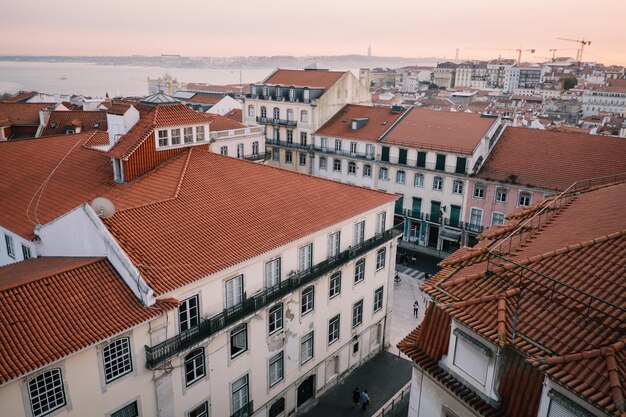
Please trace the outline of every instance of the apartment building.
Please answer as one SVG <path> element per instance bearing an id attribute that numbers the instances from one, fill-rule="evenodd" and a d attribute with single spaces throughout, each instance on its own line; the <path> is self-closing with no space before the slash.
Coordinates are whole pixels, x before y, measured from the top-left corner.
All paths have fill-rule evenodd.
<path id="1" fill-rule="evenodd" d="M 504 82 L 504 91 L 509 92 L 513 92 L 519 89 L 526 90 L 539 88 L 543 82 L 543 77 L 546 67 L 537 65 L 523 64 L 517 64 L 509 68 L 507 77 Z"/>
<path id="2" fill-rule="evenodd" d="M 301 172 L 311 173 L 311 156 L 305 151 L 312 142 L 312 134 L 347 103 L 371 104 L 371 97 L 369 87 L 363 84 L 349 71 L 332 71 L 315 69 L 297 70 L 277 69 L 261 83 L 250 85 L 250 94 L 245 97 L 243 108 L 243 123 L 247 125 L 264 125 L 266 130 L 266 142 L 271 152 L 270 165 Z"/>
<path id="3" fill-rule="evenodd" d="M 426 246 L 446 252 L 452 251 L 483 230 L 479 225 L 470 226 L 465 217 L 464 207 L 469 175 L 477 170 L 502 132 L 503 126 L 499 118 L 467 113 L 441 112 L 415 108 L 404 109 L 400 107 L 388 109 L 363 106 L 347 105 L 316 132 L 313 146 L 314 158 L 313 175 L 396 194 L 399 198 L 395 207 L 396 216 L 405 222 L 404 243 L 416 249 Z"/>
<path id="4" fill-rule="evenodd" d="M 606 113 L 623 116 L 626 116 L 626 86 L 620 85 L 616 86 L 607 86 L 588 89 L 584 90 L 581 99 L 582 105 L 583 117 L 591 115 L 596 115 L 600 113 Z"/>
<path id="5" fill-rule="evenodd" d="M 529 207 L 548 196 L 557 194 L 566 189 L 573 183 L 591 178 L 618 175 L 626 172 L 626 142 L 617 138 L 602 137 L 589 134 L 507 127 L 478 172 L 469 179 L 469 191 L 466 195 L 465 208 L 465 217 L 471 225 L 486 227 L 504 224 L 505 218 L 519 208 Z"/>
<path id="6" fill-rule="evenodd" d="M 5 197 L 0 203 L 0 223 L 5 242 L 0 249 L 13 263 L 0 268 L 1 329 L 0 346 L 7 346 L 0 369 L 0 405 L 10 416 L 80 416 L 96 414 L 110 416 L 285 416 L 295 412 L 369 357 L 388 345 L 397 232 L 392 229 L 394 195 L 282 170 L 209 152 L 212 123 L 205 116 L 158 95 L 132 107 L 116 109 L 108 126 L 122 126 L 121 120 L 131 121 L 127 132 L 109 135 L 98 131 L 0 144 Z M 30 247 L 23 261 L 16 253 L 23 242 Z"/>
<path id="7" fill-rule="evenodd" d="M 445 62 L 443 63 L 439 63 L 433 70 L 433 83 L 439 87 L 447 88 L 451 88 L 455 87 L 455 82 L 456 72 L 458 65 L 454 63 L 450 62 Z"/>
<path id="8" fill-rule="evenodd" d="M 626 202 L 626 177 L 601 178 L 576 184 L 566 192 L 527 208 L 517 210 L 506 224 L 486 230 L 475 248 L 463 248 L 441 263 L 443 269 L 421 286 L 431 299 L 423 323 L 397 345 L 414 362 L 408 417 L 447 416 L 497 416 L 526 417 L 623 416 L 625 412 L 623 375 L 626 353 L 623 329 L 626 317 L 623 294 L 626 247 L 625 223 L 622 208 Z"/>

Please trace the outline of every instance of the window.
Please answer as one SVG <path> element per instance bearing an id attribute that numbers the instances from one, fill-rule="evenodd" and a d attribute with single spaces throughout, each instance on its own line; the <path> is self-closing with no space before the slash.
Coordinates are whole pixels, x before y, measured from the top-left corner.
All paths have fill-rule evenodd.
<path id="1" fill-rule="evenodd" d="M 528 192 L 520 191 L 519 194 L 519 198 L 518 205 L 521 206 L 529 206 L 531 202 L 531 194 Z"/>
<path id="2" fill-rule="evenodd" d="M 425 167 L 426 165 L 426 152 L 420 151 L 418 151 L 416 167 Z"/>
<path id="3" fill-rule="evenodd" d="M 477 208 L 473 208 L 471 209 L 470 218 L 470 226 L 480 226 L 482 221 L 482 210 Z"/>
<path id="4" fill-rule="evenodd" d="M 335 139 L 335 148 L 334 148 L 336 152 L 340 152 L 342 149 L 342 141 L 339 139 Z"/>
<path id="5" fill-rule="evenodd" d="M 355 155 L 357 152 L 357 143 L 355 142 L 350 142 L 350 151 L 351 155 Z"/>
<path id="6" fill-rule="evenodd" d="M 130 346 L 130 338 L 122 338 L 111 342 L 102 350 L 104 374 L 106 383 L 111 382 L 122 376 L 133 371 Z"/>
<path id="7" fill-rule="evenodd" d="M 301 338 L 301 364 L 304 364 L 314 356 L 314 332 L 312 331 Z"/>
<path id="8" fill-rule="evenodd" d="M 595 415 L 587 411 L 587 410 L 568 398 L 553 389 L 550 389 L 547 394 L 549 401 L 549 405 L 547 417 L 592 417 Z"/>
<path id="9" fill-rule="evenodd" d="M 340 172 L 341 170 L 342 161 L 339 159 L 334 159 L 333 162 L 333 171 L 337 171 Z"/>
<path id="10" fill-rule="evenodd" d="M 286 163 L 291 164 L 292 162 L 292 151 L 285 151 L 285 161 Z"/>
<path id="11" fill-rule="evenodd" d="M 287 109 L 287 120 L 289 121 L 293 121 L 294 119 L 294 113 L 293 109 Z"/>
<path id="12" fill-rule="evenodd" d="M 265 288 L 271 288 L 279 284 L 281 280 L 281 257 L 273 260 L 266 263 L 265 266 Z"/>
<path id="13" fill-rule="evenodd" d="M 66 405 L 65 393 L 64 392 L 62 377 L 60 369 L 53 369 L 35 377 L 29 381 L 28 386 L 29 397 L 31 405 L 33 416 L 37 417 L 45 415 Z"/>
<path id="14" fill-rule="evenodd" d="M 247 411 L 249 401 L 248 382 L 248 375 L 244 375 L 244 376 L 234 382 L 231 387 L 232 393 L 231 398 L 232 404 L 233 414 L 237 414 L 239 412 Z M 247 414 L 240 413 L 242 416 Z"/>
<path id="15" fill-rule="evenodd" d="M 363 166 L 363 177 L 371 177 L 371 174 L 372 170 L 371 165 L 367 164 Z"/>
<path id="16" fill-rule="evenodd" d="M 300 120 L 302 123 L 308 123 L 308 112 L 306 110 L 302 110 L 304 111 L 301 111 L 301 115 Z"/>
<path id="17" fill-rule="evenodd" d="M 329 258 L 334 257 L 339 255 L 340 251 L 340 232 L 335 232 L 337 233 L 334 233 L 329 236 L 328 251 L 328 256 Z"/>
<path id="18" fill-rule="evenodd" d="M 272 334 L 279 330 L 283 328 L 283 304 L 278 304 L 270 309 L 268 314 L 269 330 L 269 334 Z"/>
<path id="19" fill-rule="evenodd" d="M 423 187 L 424 182 L 424 178 L 423 174 L 419 173 L 416 173 L 414 179 L 414 186 L 417 187 Z"/>
<path id="20" fill-rule="evenodd" d="M 320 157 L 319 160 L 319 169 L 322 170 L 326 170 L 327 168 L 327 158 L 325 157 Z"/>
<path id="21" fill-rule="evenodd" d="M 381 167 L 379 173 L 379 179 L 386 181 L 388 180 L 388 168 L 384 167 Z"/>
<path id="22" fill-rule="evenodd" d="M 312 267 L 312 248 L 313 244 L 311 243 L 307 245 L 299 248 L 298 253 L 298 270 L 299 272 L 307 270 Z"/>
<path id="23" fill-rule="evenodd" d="M 371 159 L 373 159 L 374 153 L 374 145 L 370 144 L 366 144 L 366 158 Z"/>
<path id="24" fill-rule="evenodd" d="M 233 307 L 239 304 L 243 301 L 243 275 L 238 276 L 225 282 L 226 308 Z"/>
<path id="25" fill-rule="evenodd" d="M 504 224 L 504 221 L 505 217 L 503 213 L 495 212 L 493 212 L 492 215 L 492 220 L 491 225 L 500 225 Z"/>
<path id="26" fill-rule="evenodd" d="M 276 161 L 280 161 L 280 150 L 276 148 L 273 148 L 272 151 L 272 160 Z"/>
<path id="27" fill-rule="evenodd" d="M 340 315 L 337 315 L 329 320 L 328 333 L 328 343 L 329 345 L 338 340 L 340 335 Z"/>
<path id="28" fill-rule="evenodd" d="M 314 309 L 314 287 L 310 286 L 302 291 L 301 308 L 301 316 L 306 314 Z"/>
<path id="29" fill-rule="evenodd" d="M 193 409 L 193 410 L 188 413 L 188 417 L 207 417 L 209 416 L 208 411 L 208 403 L 205 401 L 199 406 Z"/>
<path id="30" fill-rule="evenodd" d="M 276 107 L 274 108 L 273 109 L 273 118 L 276 119 L 280 119 L 280 109 Z"/>
<path id="31" fill-rule="evenodd" d="M 405 183 L 405 178 L 406 176 L 405 171 L 401 170 L 398 170 L 396 174 L 396 183 L 403 184 Z"/>
<path id="32" fill-rule="evenodd" d="M 328 138 L 324 137 L 323 136 L 320 140 L 320 145 L 323 151 L 325 151 L 327 150 L 328 142 Z"/>
<path id="33" fill-rule="evenodd" d="M 390 147 L 386 146 L 382 146 L 381 152 L 381 161 L 385 162 L 389 162 Z"/>
<path id="34" fill-rule="evenodd" d="M 377 271 L 385 267 L 386 255 L 386 248 L 382 248 L 377 252 L 376 265 L 376 269 Z"/>
<path id="35" fill-rule="evenodd" d="M 198 325 L 199 323 L 199 299 L 198 294 L 185 300 L 180 304 L 178 313 L 179 319 L 180 332 L 183 332 Z"/>
<path id="36" fill-rule="evenodd" d="M 282 89 L 280 87 L 276 87 L 275 93 L 276 99 L 281 99 L 282 97 Z"/>
<path id="37" fill-rule="evenodd" d="M 200 348 L 193 351 L 186 356 L 184 361 L 185 365 L 185 378 L 186 386 L 190 385 L 202 378 L 206 374 L 205 370 L 204 349 Z"/>
<path id="38" fill-rule="evenodd" d="M 507 190 L 503 188 L 500 187 L 496 189 L 496 194 L 495 201 L 501 203 L 506 203 L 507 197 Z"/>
<path id="39" fill-rule="evenodd" d="M 226 146 L 222 146 L 220 149 L 220 154 L 222 155 L 226 155 L 227 157 L 228 153 L 228 147 Z"/>
<path id="40" fill-rule="evenodd" d="M 258 155 L 259 153 L 259 143 L 258 141 L 254 141 L 252 144 L 252 154 L 254 155 Z"/>
<path id="41" fill-rule="evenodd" d="M 205 131 L 204 126 L 197 126 L 196 129 L 196 141 L 199 142 L 204 141 L 205 139 Z"/>
<path id="42" fill-rule="evenodd" d="M 240 143 L 239 145 L 238 143 L 236 150 L 237 148 L 237 158 L 242 158 L 244 155 L 244 144 Z"/>
<path id="43" fill-rule="evenodd" d="M 264 119 L 267 117 L 267 110 L 265 106 L 261 106 L 260 111 L 260 117 Z"/>
<path id="44" fill-rule="evenodd" d="M 435 176 L 433 180 L 433 190 L 440 191 L 442 190 L 443 186 L 443 178 L 440 176 Z"/>
<path id="45" fill-rule="evenodd" d="M 306 154 L 304 152 L 300 152 L 299 155 L 299 165 L 304 166 L 306 165 Z"/>
<path id="46" fill-rule="evenodd" d="M 304 146 L 308 145 L 307 144 L 308 139 L 308 135 L 307 132 L 300 132 L 300 144 Z"/>
<path id="47" fill-rule="evenodd" d="M 474 185 L 474 190 L 473 194 L 474 198 L 480 199 L 484 199 L 485 189 L 483 184 L 480 184 L 478 183 Z"/>
<path id="48" fill-rule="evenodd" d="M 453 185 L 453 193 L 456 194 L 462 194 L 463 192 L 463 181 L 459 180 L 454 180 Z"/>
<path id="49" fill-rule="evenodd" d="M 358 283 L 363 281 L 365 276 L 365 259 L 361 259 L 355 264 L 355 268 L 354 283 Z"/>
<path id="50" fill-rule="evenodd" d="M 491 351 L 488 347 L 456 328 L 453 333 L 456 335 L 456 344 L 453 362 L 456 366 L 464 371 L 483 386 L 486 382 L 486 380 Z"/>
<path id="51" fill-rule="evenodd" d="M 31 258 L 31 251 L 29 247 L 22 245 L 22 249 L 23 259 L 26 260 Z"/>
<path id="52" fill-rule="evenodd" d="M 362 323 L 363 313 L 363 300 L 360 300 L 353 305 L 352 314 L 352 327 L 354 327 Z"/>
<path id="53" fill-rule="evenodd" d="M 270 358 L 269 363 L 268 376 L 269 374 L 269 386 L 271 387 L 283 379 L 284 375 L 283 353 L 282 351 Z"/>
<path id="54" fill-rule="evenodd" d="M 329 280 L 329 298 L 333 298 L 341 293 L 341 272 L 337 272 L 331 276 Z"/>
<path id="55" fill-rule="evenodd" d="M 285 401 L 284 397 L 281 397 L 272 404 L 269 409 L 268 417 L 277 417 L 282 413 L 284 412 L 285 408 Z"/>
<path id="56" fill-rule="evenodd" d="M 253 105 L 249 105 L 248 108 L 248 117 L 254 117 L 255 114 L 254 107 Z"/>
<path id="57" fill-rule="evenodd" d="M 158 143 L 159 147 L 165 147 L 169 145 L 168 132 L 167 130 L 159 130 L 158 133 Z"/>
<path id="58" fill-rule="evenodd" d="M 365 221 L 362 221 L 355 224 L 354 239 L 354 245 L 356 245 L 360 244 L 364 242 L 364 237 Z"/>
<path id="59" fill-rule="evenodd" d="M 355 175 L 356 175 L 356 163 L 354 162 L 349 162 L 348 165 L 348 174 Z"/>
<path id="60" fill-rule="evenodd" d="M 280 129 L 279 127 L 275 127 L 274 129 L 273 127 L 273 140 L 276 142 L 280 142 Z"/>
<path id="61" fill-rule="evenodd" d="M 445 169 L 445 167 L 446 155 L 441 154 L 437 154 L 436 157 L 436 164 L 435 169 L 437 170 L 444 171 Z"/>
<path id="62" fill-rule="evenodd" d="M 137 417 L 139 416 L 137 403 L 138 402 L 134 401 L 133 402 L 123 407 L 112 413 L 111 413 L 110 417 Z"/>
<path id="63" fill-rule="evenodd" d="M 231 331 L 230 340 L 231 354 L 231 358 L 233 358 L 246 351 L 247 351 L 247 324 L 242 324 Z"/>
<path id="64" fill-rule="evenodd" d="M 263 95 L 263 96 L 268 97 L 269 95 L 269 87 L 265 86 L 264 85 L 262 89 Z"/>
<path id="65" fill-rule="evenodd" d="M 386 229 L 386 224 L 385 226 L 386 220 L 386 212 L 381 212 L 377 214 L 376 230 L 376 234 L 380 234 L 384 233 Z"/>
<path id="66" fill-rule="evenodd" d="M 373 311 L 375 312 L 381 309 L 383 305 L 383 293 L 384 287 L 379 287 L 381 288 L 376 289 L 374 294 Z"/>
<path id="67" fill-rule="evenodd" d="M 176 128 L 171 130 L 172 136 L 171 141 L 172 145 L 179 145 L 181 142 L 181 132 L 180 128 Z"/>
<path id="68" fill-rule="evenodd" d="M 286 141 L 288 144 L 292 144 L 293 142 L 293 131 L 291 130 L 287 130 L 286 137 Z"/>

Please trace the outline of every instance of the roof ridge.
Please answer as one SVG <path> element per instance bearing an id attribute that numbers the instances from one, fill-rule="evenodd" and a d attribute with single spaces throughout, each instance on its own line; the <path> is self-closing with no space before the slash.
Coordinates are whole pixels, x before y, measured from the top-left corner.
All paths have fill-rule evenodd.
<path id="1" fill-rule="evenodd" d="M 620 352 L 626 348 L 626 336 L 623 336 L 616 342 L 604 347 L 586 350 L 574 353 L 557 356 L 549 356 L 528 358 L 528 361 L 537 366 L 561 364 L 579 361 L 586 359 L 593 359 L 602 356 L 608 356 Z"/>

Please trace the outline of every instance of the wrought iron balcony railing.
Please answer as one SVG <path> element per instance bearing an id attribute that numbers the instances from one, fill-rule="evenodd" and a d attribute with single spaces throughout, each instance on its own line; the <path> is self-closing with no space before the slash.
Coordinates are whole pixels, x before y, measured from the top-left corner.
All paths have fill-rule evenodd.
<path id="1" fill-rule="evenodd" d="M 275 286 L 264 290 L 244 300 L 238 305 L 225 309 L 220 313 L 192 328 L 176 335 L 154 346 L 145 346 L 146 354 L 146 366 L 150 369 L 154 369 L 158 364 L 217 333 L 232 324 L 267 306 L 275 301 L 354 259 L 400 235 L 402 232 L 401 225 L 390 229 L 342 252 L 337 256 L 329 258 L 310 268 L 292 275 Z"/>
<path id="2" fill-rule="evenodd" d="M 297 121 L 293 120 L 283 119 L 277 118 L 263 117 L 257 116 L 255 120 L 259 123 L 273 125 L 282 125 L 287 126 L 294 127 L 297 125 Z"/>
<path id="3" fill-rule="evenodd" d="M 247 155 L 243 156 L 242 159 L 252 161 L 263 161 L 267 160 L 271 157 L 271 153 L 269 152 L 262 152 L 264 153 L 259 153 Z"/>
<path id="4" fill-rule="evenodd" d="M 293 142 L 282 141 L 274 139 L 270 139 L 266 138 L 266 145 L 272 145 L 290 148 L 304 149 L 309 150 L 312 148 L 311 145 L 304 144 Z"/>
<path id="5" fill-rule="evenodd" d="M 253 405 L 253 401 L 250 401 L 232 414 L 231 417 L 247 417 L 252 416 L 253 412 L 254 412 Z"/>

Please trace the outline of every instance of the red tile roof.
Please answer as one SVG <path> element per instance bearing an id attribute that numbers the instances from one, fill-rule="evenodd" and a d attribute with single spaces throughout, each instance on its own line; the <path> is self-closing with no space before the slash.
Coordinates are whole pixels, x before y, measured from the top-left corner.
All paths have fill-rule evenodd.
<path id="1" fill-rule="evenodd" d="M 321 88 L 328 89 L 348 72 L 342 71 L 314 70 L 298 70 L 278 69 L 263 81 L 264 84 L 300 87 Z"/>
<path id="2" fill-rule="evenodd" d="M 227 118 L 235 121 L 240 123 L 243 121 L 242 110 L 243 109 L 233 109 L 223 116 Z"/>
<path id="3" fill-rule="evenodd" d="M 53 103 L 6 103 L 0 102 L 0 120 L 8 119 L 15 125 L 39 125 L 40 121 L 39 116 L 39 111 L 54 105 Z"/>
<path id="4" fill-rule="evenodd" d="M 461 153 L 470 154 L 490 128 L 492 127 L 496 120 L 495 118 L 481 117 L 479 114 L 435 111 L 425 109 L 413 108 L 384 138 L 382 142 L 385 143 L 424 149 L 438 149 Z"/>
<path id="5" fill-rule="evenodd" d="M 235 129 L 247 128 L 240 122 L 239 122 L 227 117 L 216 114 L 208 113 L 206 115 L 208 120 L 210 121 L 210 132 Z"/>
<path id="6" fill-rule="evenodd" d="M 170 190 L 151 202 L 132 208 L 120 209 L 105 222 L 156 293 L 163 294 L 300 238 L 364 212 L 394 201 L 395 196 L 227 157 L 191 148 L 146 177 L 144 181 L 169 182 Z M 142 194 L 134 184 L 126 189 L 128 193 L 138 197 Z M 128 199 L 127 194 L 122 191 L 112 200 L 123 201 Z M 166 250 L 166 246 L 176 246 L 176 251 Z"/>
<path id="7" fill-rule="evenodd" d="M 343 138 L 377 141 L 407 110 L 403 109 L 400 113 L 392 113 L 390 108 L 387 108 L 349 104 L 345 106 L 323 125 L 315 134 L 319 135 Z M 357 130 L 352 130 L 350 121 L 354 118 L 368 118 L 367 124 Z"/>
<path id="8" fill-rule="evenodd" d="M 186 86 L 186 91 L 198 91 L 214 93 L 229 94 L 227 93 L 245 94 L 249 93 L 251 87 L 247 84 L 238 84 L 220 85 L 216 85 L 200 83 L 187 83 Z"/>
<path id="9" fill-rule="evenodd" d="M 210 96 L 199 94 L 195 94 L 194 96 L 189 99 L 184 100 L 184 101 L 189 103 L 208 104 L 215 104 L 221 100 L 222 100 L 224 96 Z"/>
<path id="10" fill-rule="evenodd" d="M 542 371 L 563 386 L 610 414 L 623 415 L 625 382 L 615 375 L 626 375 L 626 356 L 624 332 L 626 328 L 626 305 L 623 300 L 626 289 L 626 223 L 622 210 L 626 203 L 626 181 L 617 184 L 589 190 L 580 189 L 580 193 L 557 199 L 541 212 L 529 210 L 512 220 L 517 225 L 525 225 L 524 232 L 498 246 L 499 236 L 481 242 L 482 247 L 504 255 L 502 259 L 482 251 L 472 256 L 463 255 L 448 263 L 442 263 L 443 269 L 421 287 L 455 319 L 501 346 L 510 346 L 521 352 Z M 518 385 L 523 386 L 526 381 L 517 381 Z M 435 337 L 429 334 L 425 340 Z"/>
<path id="11" fill-rule="evenodd" d="M 142 306 L 108 261 L 101 258 L 38 258 L 0 267 L 0 367 L 0 385 L 11 380 L 134 327 L 175 307 L 175 302 L 157 301 L 156 305 L 149 308 Z"/>
<path id="12" fill-rule="evenodd" d="M 21 91 L 13 95 L 2 100 L 4 102 L 25 102 L 29 99 L 37 95 L 39 93 L 35 92 L 33 92 Z"/>
<path id="13" fill-rule="evenodd" d="M 603 137 L 588 134 L 507 127 L 478 173 L 476 177 L 503 182 L 510 181 L 510 175 L 516 175 L 515 183 L 530 186 L 558 190 L 563 190 L 578 180 L 612 175 L 626 172 L 626 143 L 623 139 Z"/>
<path id="14" fill-rule="evenodd" d="M 101 111 L 52 111 L 48 120 L 48 122 L 42 131 L 42 136 L 46 136 L 64 134 L 67 127 L 72 126 L 81 126 L 81 132 L 87 132 L 95 130 L 107 131 L 107 122 L 106 113 Z M 78 120 L 78 124 L 74 123 Z"/>
<path id="15" fill-rule="evenodd" d="M 206 114 L 197 112 L 189 108 L 182 104 L 177 105 L 159 106 L 152 106 L 138 105 L 137 108 L 140 112 L 140 120 L 109 150 L 109 155 L 114 158 L 119 158 L 126 159 L 148 138 L 155 128 L 183 125 L 204 124 L 208 124 L 208 118 Z"/>

